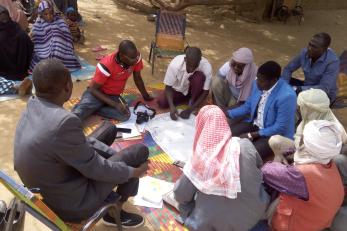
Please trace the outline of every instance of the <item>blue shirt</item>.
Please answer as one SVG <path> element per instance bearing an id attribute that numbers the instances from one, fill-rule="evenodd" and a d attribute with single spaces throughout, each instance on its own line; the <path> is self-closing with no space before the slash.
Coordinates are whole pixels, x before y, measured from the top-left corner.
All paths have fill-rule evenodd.
<path id="1" fill-rule="evenodd" d="M 332 102 L 336 97 L 337 91 L 337 87 L 336 83 L 339 70 L 339 60 L 337 56 L 334 51 L 329 48 L 316 62 L 312 64 L 312 60 L 308 56 L 307 52 L 307 48 L 304 48 L 299 55 L 294 58 L 284 69 L 282 74 L 282 78 L 288 82 L 292 77 L 292 73 L 301 67 L 305 75 L 304 86 L 302 86 L 302 90 L 307 90 L 313 88 L 321 89 L 326 92 Z"/>

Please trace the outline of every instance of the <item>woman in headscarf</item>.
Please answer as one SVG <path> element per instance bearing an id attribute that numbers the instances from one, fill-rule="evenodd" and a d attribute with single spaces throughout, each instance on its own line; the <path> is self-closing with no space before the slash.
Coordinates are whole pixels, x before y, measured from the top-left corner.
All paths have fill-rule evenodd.
<path id="1" fill-rule="evenodd" d="M 71 71 L 73 71 L 81 68 L 81 66 L 77 59 L 75 55 L 72 37 L 69 28 L 63 19 L 58 16 L 54 14 L 53 6 L 47 1 L 41 1 L 38 8 L 39 17 L 33 26 L 32 31 L 32 40 L 34 43 L 34 55 L 30 66 L 30 70 L 32 70 L 38 62 L 44 59 L 51 58 L 57 58 L 61 60 L 65 66 L 67 68 Z"/>
<path id="2" fill-rule="evenodd" d="M 234 105 L 243 103 L 249 96 L 251 92 L 252 85 L 256 77 L 257 71 L 257 67 L 254 61 L 253 55 L 252 51 L 248 48 L 240 48 L 233 53 L 231 60 L 225 63 L 219 70 L 216 78 L 213 79 L 212 83 L 212 87 L 213 99 L 215 104 L 223 109 Z"/>
<path id="3" fill-rule="evenodd" d="M 332 159 L 340 154 L 342 143 L 342 131 L 337 123 L 324 120 L 312 120 L 305 125 L 302 135 L 300 139 L 300 144 L 294 155 L 294 165 L 287 165 L 277 162 L 268 163 L 263 166 L 262 170 L 264 178 L 264 182 L 271 188 L 280 193 L 278 203 L 275 207 L 273 215 L 270 221 L 272 230 L 301 231 L 317 231 L 330 227 L 335 215 L 339 209 L 343 201 L 344 195 L 344 190 L 341 178 L 337 167 Z"/>
<path id="4" fill-rule="evenodd" d="M 11 0 L 0 0 L 0 4 L 8 10 L 11 20 L 19 24 L 21 28 L 25 31 L 28 29 L 28 21 L 26 16 L 24 12 L 15 1 Z"/>
<path id="5" fill-rule="evenodd" d="M 190 230 L 195 231 L 210 231 L 214 230 L 223 231 L 242 231 L 249 230 L 258 223 L 263 216 L 269 202 L 269 196 L 265 191 L 262 185 L 263 180 L 260 169 L 262 161 L 251 142 L 247 139 L 240 139 L 232 136 L 227 120 L 222 110 L 216 106 L 210 105 L 202 108 L 196 118 L 196 132 L 193 147 L 193 154 L 191 158 L 184 167 L 182 177 L 175 183 L 174 195 L 179 205 L 180 212 L 185 226 Z"/>
<path id="6" fill-rule="evenodd" d="M 12 80 L 19 81 L 24 79 L 28 75 L 28 71 L 29 67 L 32 57 L 34 47 L 28 35 L 19 25 L 19 24 L 11 20 L 9 12 L 5 7 L 0 5 L 0 76 L 8 80 Z"/>
<path id="7" fill-rule="evenodd" d="M 306 124 L 313 120 L 325 120 L 329 121 L 334 122 L 339 126 L 342 132 L 342 140 L 343 144 L 347 144 L 347 135 L 345 130 L 341 124 L 335 116 L 332 111 L 329 107 L 330 101 L 327 95 L 323 90 L 317 89 L 310 89 L 300 93 L 298 96 L 297 103 L 299 107 L 302 120 L 298 126 L 296 131 L 295 138 L 294 142 L 289 139 L 279 135 L 272 136 L 269 141 L 269 144 L 275 154 L 275 158 L 282 158 L 285 162 L 285 160 L 281 155 L 285 153 L 290 154 L 294 153 L 295 149 L 299 146 L 299 142 L 302 136 Z"/>

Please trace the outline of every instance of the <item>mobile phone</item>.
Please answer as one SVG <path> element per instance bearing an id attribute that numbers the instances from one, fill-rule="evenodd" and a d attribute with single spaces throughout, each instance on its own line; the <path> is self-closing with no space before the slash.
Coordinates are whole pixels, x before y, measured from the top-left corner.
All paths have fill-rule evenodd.
<path id="1" fill-rule="evenodd" d="M 181 161 L 174 161 L 173 164 L 174 165 L 180 168 L 183 168 L 185 164 L 185 162 Z"/>
<path id="2" fill-rule="evenodd" d="M 127 128 L 123 128 L 117 127 L 117 132 L 124 133 L 131 133 L 131 129 Z"/>

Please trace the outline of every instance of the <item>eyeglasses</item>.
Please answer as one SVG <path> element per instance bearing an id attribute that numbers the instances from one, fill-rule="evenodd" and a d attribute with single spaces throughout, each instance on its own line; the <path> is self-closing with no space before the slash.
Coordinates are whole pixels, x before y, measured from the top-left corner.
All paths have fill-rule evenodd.
<path id="1" fill-rule="evenodd" d="M 246 64 L 243 63 L 239 63 L 232 60 L 230 63 L 230 66 L 234 68 L 235 69 L 243 70 L 246 65 Z"/>
<path id="2" fill-rule="evenodd" d="M 129 62 L 134 63 L 138 63 L 139 62 L 141 58 L 141 54 L 138 52 L 136 57 L 133 58 L 128 56 L 124 54 L 123 55 Z"/>

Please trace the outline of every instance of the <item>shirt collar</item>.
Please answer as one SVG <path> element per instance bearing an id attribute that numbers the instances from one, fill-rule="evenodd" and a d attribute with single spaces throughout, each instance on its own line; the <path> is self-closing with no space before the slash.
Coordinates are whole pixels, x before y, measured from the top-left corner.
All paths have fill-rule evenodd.
<path id="1" fill-rule="evenodd" d="M 277 85 L 278 84 L 278 80 L 273 86 L 273 88 L 272 86 L 269 90 L 265 91 L 262 91 L 263 94 L 268 94 L 269 95 Z"/>
<path id="2" fill-rule="evenodd" d="M 330 48 L 328 48 L 327 51 L 320 56 L 315 63 L 322 62 L 324 62 L 328 55 L 328 52 Z M 312 63 L 312 59 L 308 56 L 308 52 L 306 49 L 306 53 L 305 57 L 311 62 L 309 63 Z"/>

